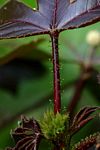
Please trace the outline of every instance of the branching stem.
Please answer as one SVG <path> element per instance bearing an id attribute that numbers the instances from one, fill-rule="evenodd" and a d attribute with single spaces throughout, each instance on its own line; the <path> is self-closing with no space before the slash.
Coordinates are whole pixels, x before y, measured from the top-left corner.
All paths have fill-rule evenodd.
<path id="1" fill-rule="evenodd" d="M 92 70 L 91 66 L 87 66 L 89 67 L 83 69 L 81 74 L 80 75 L 80 76 L 76 84 L 76 86 L 74 94 L 70 103 L 69 102 L 68 110 L 70 113 L 72 117 L 73 115 L 73 114 L 78 103 L 81 98 L 82 94 L 83 91 L 87 81 L 89 78 L 92 72 Z"/>
<path id="2" fill-rule="evenodd" d="M 61 102 L 60 87 L 60 73 L 59 69 L 60 71 L 59 60 L 58 45 L 58 38 L 59 34 L 58 31 L 55 31 L 51 33 L 52 48 L 52 53 L 53 59 L 52 57 L 53 61 L 53 67 L 54 81 L 53 79 L 54 87 L 54 113 L 57 114 L 55 113 L 60 112 L 61 108 Z"/>

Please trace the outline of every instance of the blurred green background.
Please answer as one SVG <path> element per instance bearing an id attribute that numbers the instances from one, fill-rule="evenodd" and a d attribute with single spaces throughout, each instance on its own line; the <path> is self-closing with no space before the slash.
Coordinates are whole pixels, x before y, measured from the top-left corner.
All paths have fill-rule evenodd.
<path id="1" fill-rule="evenodd" d="M 12 146 L 13 142 L 10 135 L 10 131 L 17 126 L 18 119 L 21 114 L 25 114 L 27 116 L 32 116 L 38 120 L 48 108 L 53 107 L 53 100 L 52 96 L 53 82 L 51 54 L 52 52 L 51 46 L 50 37 L 46 35 L 42 36 L 36 36 L 27 38 L 11 40 L 1 40 L 0 43 L 0 150 L 5 149 L 6 146 Z M 81 68 L 78 59 L 79 59 L 77 53 L 84 57 L 88 59 L 89 46 L 86 42 L 86 36 L 89 31 L 94 30 L 98 30 L 100 33 L 100 23 L 95 24 L 84 28 L 69 31 L 65 31 L 60 34 L 59 45 L 60 60 L 61 70 L 61 84 L 63 88 L 61 93 L 62 95 L 62 109 L 64 112 L 68 105 L 73 95 L 74 89 L 75 91 L 74 83 L 78 78 L 80 74 Z M 82 98 L 78 104 L 76 111 L 77 111 L 83 106 L 89 105 L 94 106 L 100 105 L 100 95 L 99 93 L 100 89 L 100 85 L 98 84 L 97 77 L 100 68 L 99 59 L 97 64 L 93 64 L 95 71 L 92 77 L 91 84 L 95 88 L 91 90 L 91 86 L 87 85 L 84 90 L 82 94 Z M 100 119 L 96 118 L 78 133 L 73 139 L 75 142 L 82 138 L 83 138 L 91 133 L 95 132 L 100 130 L 99 122 L 100 124 Z M 32 0 L 20 0 L 23 2 L 32 7 L 36 7 L 36 1 Z M 40 148 L 42 150 L 47 150 L 47 146 L 44 140 Z M 98 58 L 100 55 L 100 46 L 95 53 Z M 7 1 L 5 0 L 0 0 L 0 7 Z M 75 51 L 71 50 L 71 46 L 74 46 Z M 92 127 L 96 124 L 96 128 Z M 48 146 L 48 150 L 51 148 Z"/>

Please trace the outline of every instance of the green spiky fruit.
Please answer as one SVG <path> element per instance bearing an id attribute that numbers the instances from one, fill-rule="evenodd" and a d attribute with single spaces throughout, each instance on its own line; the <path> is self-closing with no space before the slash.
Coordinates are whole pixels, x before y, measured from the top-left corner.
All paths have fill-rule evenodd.
<path id="1" fill-rule="evenodd" d="M 63 114 L 57 113 L 56 115 L 52 112 L 54 111 L 47 111 L 44 115 L 43 119 L 40 121 L 40 124 L 43 135 L 46 139 L 49 139 L 54 140 L 60 138 L 60 135 L 64 134 L 65 130 L 66 131 L 69 124 L 69 114 Z"/>

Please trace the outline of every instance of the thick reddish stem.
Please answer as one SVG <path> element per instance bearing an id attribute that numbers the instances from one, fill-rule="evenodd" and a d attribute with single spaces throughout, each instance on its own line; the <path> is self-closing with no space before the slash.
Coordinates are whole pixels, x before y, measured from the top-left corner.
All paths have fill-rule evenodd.
<path id="1" fill-rule="evenodd" d="M 54 113 L 57 114 L 55 113 L 60 112 L 61 108 L 61 102 L 60 87 L 60 74 L 59 70 L 60 70 L 59 64 L 59 60 L 58 45 L 58 39 L 59 33 L 56 31 L 55 31 L 51 33 L 52 47 L 53 62 L 53 66 L 54 80 Z"/>

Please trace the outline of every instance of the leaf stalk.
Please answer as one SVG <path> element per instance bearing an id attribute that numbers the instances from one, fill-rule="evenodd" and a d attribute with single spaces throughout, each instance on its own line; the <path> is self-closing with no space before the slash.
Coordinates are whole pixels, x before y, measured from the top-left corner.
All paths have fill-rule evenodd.
<path id="1" fill-rule="evenodd" d="M 60 86 L 60 72 L 59 57 L 58 46 L 58 42 L 59 32 L 57 31 L 53 31 L 55 32 L 51 32 L 50 37 L 51 35 L 52 47 L 52 54 L 53 68 L 53 73 L 54 77 L 53 81 L 54 85 L 54 113 L 57 114 L 55 113 L 60 112 L 61 108 L 61 101 Z"/>

